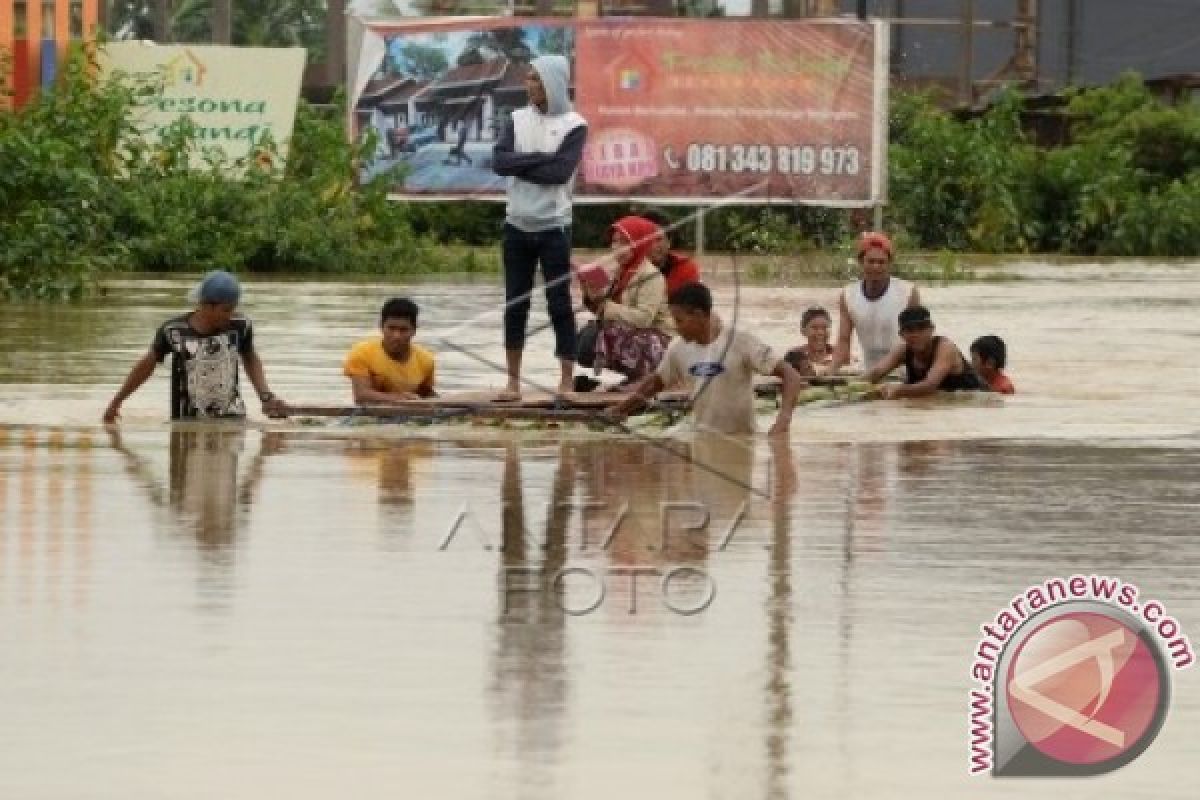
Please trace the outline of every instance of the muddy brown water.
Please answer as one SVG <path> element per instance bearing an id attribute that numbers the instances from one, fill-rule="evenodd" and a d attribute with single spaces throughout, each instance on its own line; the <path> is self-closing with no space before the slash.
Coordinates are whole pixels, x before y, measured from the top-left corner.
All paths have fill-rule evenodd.
<path id="1" fill-rule="evenodd" d="M 1054 268 L 1030 263 L 1021 282 L 923 288 L 940 329 L 964 347 L 977 335 L 999 332 L 1008 342 L 1017 397 L 799 409 L 788 442 L 491 431 L 297 426 L 254 417 L 246 427 L 166 424 L 166 368 L 129 402 L 117 431 L 96 424 L 109 395 L 162 319 L 181 309 L 184 281 L 135 279 L 114 285 L 107 299 L 70 307 L 0 305 L 0 798 L 745 797 L 914 798 L 928 796 L 1190 798 L 1200 714 L 1200 678 L 1189 670 L 1173 675 L 1172 702 L 1160 737 L 1137 761 L 1102 779 L 1010 782 L 968 776 L 967 695 L 978 629 L 1028 584 L 1071 573 L 1118 575 L 1161 601 L 1187 632 L 1199 635 L 1200 383 L 1194 360 L 1199 339 L 1200 275 L 1184 265 L 1116 264 Z M 352 341 L 371 332 L 381 299 L 405 290 L 422 304 L 421 336 L 438 354 L 443 389 L 500 386 L 499 288 L 493 283 L 396 285 L 249 281 L 246 305 L 274 390 L 293 402 L 341 403 L 349 399 L 339 360 Z M 717 292 L 722 311 L 781 347 L 794 343 L 797 314 L 811 303 L 835 304 L 835 288 L 736 287 L 726 280 Z M 554 374 L 547 331 L 530 343 L 530 376 L 547 382 Z"/>

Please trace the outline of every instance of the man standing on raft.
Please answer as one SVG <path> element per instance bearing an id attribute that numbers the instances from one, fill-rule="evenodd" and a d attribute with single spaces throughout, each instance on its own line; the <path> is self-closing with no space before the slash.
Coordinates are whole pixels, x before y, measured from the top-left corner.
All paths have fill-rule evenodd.
<path id="1" fill-rule="evenodd" d="M 506 388 L 496 399 L 519 400 L 521 365 L 536 267 L 541 264 L 548 310 L 555 336 L 555 354 L 560 363 L 559 395 L 573 390 L 573 373 L 576 354 L 576 329 L 569 284 L 574 175 L 582 158 L 588 124 L 572 107 L 569 96 L 570 66 L 565 56 L 551 55 L 533 59 L 526 81 L 530 105 L 515 111 L 493 150 L 493 168 L 497 175 L 510 177 L 502 249 L 505 279 L 504 341 L 508 379 Z"/>

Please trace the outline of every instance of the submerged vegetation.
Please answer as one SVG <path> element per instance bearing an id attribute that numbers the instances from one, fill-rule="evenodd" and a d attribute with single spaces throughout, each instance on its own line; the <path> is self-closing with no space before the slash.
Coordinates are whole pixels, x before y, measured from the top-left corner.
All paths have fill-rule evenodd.
<path id="1" fill-rule="evenodd" d="M 96 84 L 85 54 L 74 54 L 56 85 L 19 111 L 0 114 L 0 293 L 37 297 L 71 296 L 84 290 L 96 276 L 113 271 L 195 271 L 217 267 L 240 270 L 404 275 L 495 270 L 494 248 L 504 211 L 497 203 L 398 203 L 387 200 L 388 175 L 356 188 L 356 169 L 375 142 L 346 142 L 342 107 L 325 114 L 301 102 L 287 158 L 268 140 L 247 163 L 230 162 L 185 119 L 152 144 L 132 144 L 132 112 L 140 96 L 154 90 L 117 80 Z M 1130 256 L 1195 255 L 1200 249 L 1200 106 L 1164 106 L 1132 75 L 1107 88 L 1073 92 L 1069 97 L 1070 144 L 1046 150 L 1028 140 L 1021 127 L 1022 99 L 1010 93 L 979 119 L 962 120 L 919 95 L 897 95 L 892 102 L 888 224 L 903 251 L 935 251 L 935 258 L 900 269 L 928 279 L 950 280 L 973 276 L 952 254 L 965 251 Z M 705 215 L 707 247 L 728 253 L 750 279 L 841 278 L 847 273 L 852 233 L 868 222 L 862 213 L 803 207 L 728 207 Z M 630 206 L 578 206 L 574 239 L 580 248 L 604 248 L 608 225 Z M 672 234 L 679 246 L 693 247 L 694 226 L 682 223 Z M 188 166 L 194 153 L 204 153 L 202 169 Z"/>

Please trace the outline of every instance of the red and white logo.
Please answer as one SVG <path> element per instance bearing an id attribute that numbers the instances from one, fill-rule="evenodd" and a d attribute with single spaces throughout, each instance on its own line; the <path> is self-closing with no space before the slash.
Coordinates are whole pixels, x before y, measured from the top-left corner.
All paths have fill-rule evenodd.
<path id="1" fill-rule="evenodd" d="M 1011 717 L 1026 742 L 1051 759 L 1067 764 L 1092 765 L 1118 758 L 1139 745 L 1155 721 L 1165 688 L 1157 659 L 1140 635 L 1121 621 L 1101 613 L 1078 611 L 1063 614 L 1042 624 L 1020 644 L 1004 679 Z"/>

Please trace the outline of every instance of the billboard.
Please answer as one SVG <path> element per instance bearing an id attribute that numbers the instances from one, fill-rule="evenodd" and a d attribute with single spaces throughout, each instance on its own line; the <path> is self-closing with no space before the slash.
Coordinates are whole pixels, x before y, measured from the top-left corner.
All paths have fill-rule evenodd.
<path id="1" fill-rule="evenodd" d="M 502 197 L 507 181 L 491 172 L 491 150 L 512 111 L 528 103 L 524 82 L 530 60 L 546 53 L 564 55 L 573 63 L 573 102 L 589 124 L 588 144 L 576 180 L 576 198 L 582 201 L 797 203 L 860 208 L 883 203 L 887 125 L 887 29 L 883 23 L 852 20 L 783 21 L 626 18 L 596 20 L 453 18 L 436 21 L 358 21 L 352 39 L 350 135 L 359 136 L 374 128 L 378 145 L 361 177 L 390 174 L 395 194 L 409 198 Z"/>
<path id="2" fill-rule="evenodd" d="M 203 146 L 220 148 L 231 162 L 246 158 L 269 136 L 286 153 L 286 144 L 292 133 L 306 55 L 304 48 L 247 48 L 222 46 L 174 45 L 163 46 L 141 42 L 114 42 L 106 44 L 97 54 L 103 74 L 121 71 L 136 79 L 162 88 L 160 92 L 141 98 L 134 120 L 141 135 L 151 142 L 181 117 L 190 117 L 196 126 L 198 139 Z M 192 154 L 193 167 L 204 166 L 203 152 Z"/>

